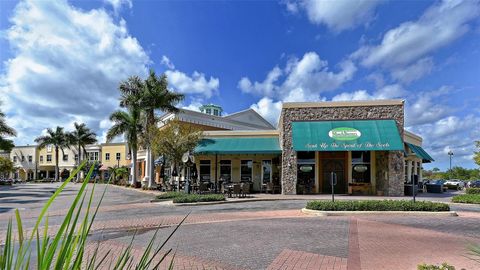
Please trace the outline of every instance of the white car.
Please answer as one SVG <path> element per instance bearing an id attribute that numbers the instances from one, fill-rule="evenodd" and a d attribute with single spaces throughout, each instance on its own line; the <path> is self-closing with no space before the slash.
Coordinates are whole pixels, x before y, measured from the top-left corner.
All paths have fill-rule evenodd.
<path id="1" fill-rule="evenodd" d="M 450 179 L 452 180 L 447 180 L 444 184 L 444 186 L 446 186 L 451 189 L 454 189 L 461 190 L 465 188 L 465 182 L 458 179 Z"/>

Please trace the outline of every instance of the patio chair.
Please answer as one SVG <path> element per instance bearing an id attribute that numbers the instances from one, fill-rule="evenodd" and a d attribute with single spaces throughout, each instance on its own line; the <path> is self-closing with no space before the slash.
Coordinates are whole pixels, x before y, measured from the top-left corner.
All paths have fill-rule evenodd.
<path id="1" fill-rule="evenodd" d="M 204 182 L 200 182 L 199 187 L 199 193 L 202 194 L 208 192 L 209 190 L 208 185 L 209 187 L 208 183 Z"/>
<path id="2" fill-rule="evenodd" d="M 268 182 L 267 184 L 266 182 L 266 193 L 270 193 L 274 194 L 274 186 L 272 182 Z"/>
<path id="3" fill-rule="evenodd" d="M 241 192 L 243 197 L 246 197 L 249 193 L 250 195 L 250 183 L 246 182 L 241 184 Z"/>
<path id="4" fill-rule="evenodd" d="M 241 192 L 242 192 L 240 184 L 234 184 L 233 187 L 233 194 L 238 197 L 239 195 L 240 197 Z"/>

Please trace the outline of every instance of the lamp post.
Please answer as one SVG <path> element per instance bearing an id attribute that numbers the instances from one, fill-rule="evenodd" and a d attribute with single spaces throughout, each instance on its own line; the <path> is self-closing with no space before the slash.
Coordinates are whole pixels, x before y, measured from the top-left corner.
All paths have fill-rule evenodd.
<path id="1" fill-rule="evenodd" d="M 449 150 L 448 154 L 449 156 L 450 170 L 451 172 L 452 166 L 452 157 L 454 154 L 452 150 Z"/>

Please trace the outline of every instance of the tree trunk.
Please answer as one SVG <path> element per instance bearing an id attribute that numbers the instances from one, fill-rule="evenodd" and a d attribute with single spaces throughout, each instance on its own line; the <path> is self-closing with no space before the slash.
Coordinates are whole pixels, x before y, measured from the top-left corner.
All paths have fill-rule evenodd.
<path id="1" fill-rule="evenodd" d="M 151 188 L 155 183 L 155 170 L 154 157 L 153 152 L 151 147 L 147 148 L 147 153 L 149 156 L 149 163 L 150 161 L 149 172 L 150 176 L 149 178 L 148 187 Z"/>
<path id="2" fill-rule="evenodd" d="M 79 142 L 78 144 L 78 148 L 77 152 L 78 156 L 77 163 L 77 167 L 80 166 L 81 162 L 81 147 Z M 81 181 L 80 180 L 81 172 L 79 171 L 76 176 L 77 182 Z"/>
<path id="3" fill-rule="evenodd" d="M 133 161 L 132 168 L 132 172 L 133 174 L 132 179 L 132 183 L 130 183 L 134 186 L 136 185 L 137 181 L 138 170 L 137 165 L 137 151 L 136 149 L 132 149 L 132 163 Z"/>
<path id="4" fill-rule="evenodd" d="M 55 146 L 55 161 L 56 159 L 55 164 L 55 181 L 59 181 L 59 166 L 58 163 L 59 165 L 58 149 L 59 151 L 58 146 Z"/>

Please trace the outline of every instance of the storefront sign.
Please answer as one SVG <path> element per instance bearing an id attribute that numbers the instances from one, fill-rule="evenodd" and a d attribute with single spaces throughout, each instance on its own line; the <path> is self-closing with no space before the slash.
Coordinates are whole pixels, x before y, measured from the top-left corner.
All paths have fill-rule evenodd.
<path id="1" fill-rule="evenodd" d="M 329 131 L 328 136 L 331 138 L 335 140 L 346 141 L 355 140 L 361 137 L 361 132 L 358 130 L 353 128 L 347 127 L 339 127 L 333 129 Z"/>

